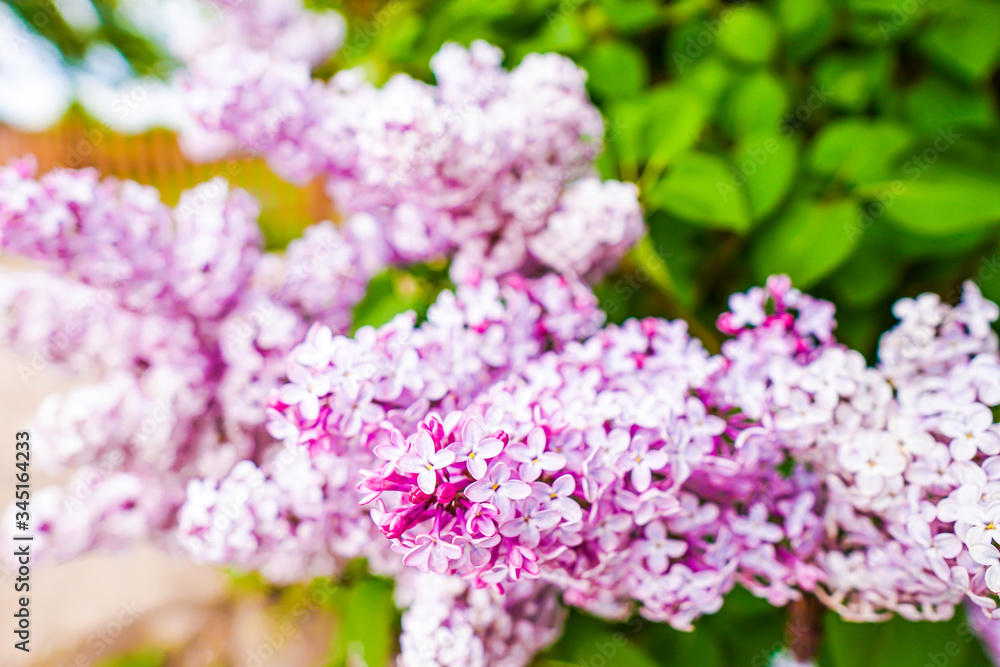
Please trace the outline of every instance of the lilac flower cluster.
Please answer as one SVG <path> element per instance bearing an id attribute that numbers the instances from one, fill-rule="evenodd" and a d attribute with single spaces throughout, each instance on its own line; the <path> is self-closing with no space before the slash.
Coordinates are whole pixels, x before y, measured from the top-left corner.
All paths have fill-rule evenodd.
<path id="1" fill-rule="evenodd" d="M 878 620 L 893 611 L 911 619 L 938 620 L 952 616 L 955 606 L 967 597 L 995 619 L 1000 581 L 1000 558 L 992 530 L 1000 435 L 991 410 L 1000 402 L 1000 370 L 997 359 L 997 337 L 989 325 L 997 319 L 997 306 L 985 300 L 973 283 L 966 284 L 961 303 L 953 308 L 932 295 L 898 301 L 893 311 L 902 321 L 879 342 L 879 365 L 869 369 L 861 355 L 836 343 L 832 337 L 833 305 L 813 301 L 791 288 L 785 280 L 770 280 L 767 290 L 755 289 L 731 299 L 732 310 L 719 323 L 739 336 L 725 345 L 726 371 L 712 383 L 723 397 L 741 410 L 747 425 L 735 443 L 741 454 L 767 460 L 774 471 L 786 462 L 805 483 L 798 498 L 784 498 L 769 491 L 761 518 L 783 528 L 786 538 L 792 538 L 789 511 L 799 510 L 794 527 L 804 539 L 785 539 L 778 549 L 786 583 L 814 591 L 829 607 L 854 620 Z"/>
<path id="2" fill-rule="evenodd" d="M 404 614 L 400 664 L 525 664 L 560 633 L 566 603 L 614 620 L 633 613 L 688 630 L 738 583 L 778 607 L 809 593 L 851 620 L 948 618 L 961 602 L 983 609 L 976 630 L 988 635 L 1000 616 L 1000 360 L 994 324 L 999 311 L 970 283 L 954 307 L 929 294 L 896 303 L 897 326 L 882 337 L 876 366 L 834 339 L 834 306 L 795 290 L 783 275 L 733 297 L 716 325 L 729 338 L 713 357 L 679 323 L 650 318 L 607 327 L 586 282 L 610 272 L 644 229 L 635 186 L 597 178 L 593 168 L 604 124 L 585 94 L 583 72 L 563 57 L 532 54 L 508 72 L 498 50 L 484 43 L 445 46 L 432 60 L 435 86 L 401 75 L 376 88 L 355 69 L 314 81 L 310 70 L 336 50 L 345 29 L 337 14 L 307 12 L 299 0 L 256 0 L 225 7 L 224 18 L 192 60 L 185 95 L 196 124 L 186 141 L 206 151 L 260 153 L 290 181 L 321 178 L 346 220 L 314 224 L 281 255 L 262 251 L 255 201 L 217 179 L 189 191 L 170 209 L 150 187 L 61 169 L 38 179 L 29 160 L 0 168 L 0 247 L 40 263 L 49 273 L 0 271 L 1 339 L 32 358 L 19 372 L 27 382 L 50 365 L 93 377 L 92 383 L 46 399 L 35 420 L 39 459 L 56 471 L 78 470 L 68 483 L 35 494 L 36 551 L 59 559 L 151 539 L 201 562 L 255 569 L 279 584 L 334 573 L 359 556 L 377 573 L 393 575 Z M 353 308 L 382 266 L 445 257 L 457 287 L 440 295 L 421 322 L 412 311 L 350 335 Z"/>
<path id="3" fill-rule="evenodd" d="M 388 445 L 373 437 L 391 424 L 407 429 L 433 406 L 461 406 L 483 386 L 522 366 L 544 349 L 587 334 L 603 322 L 592 296 L 585 288 L 552 275 L 536 281 L 512 280 L 501 284 L 488 278 L 442 294 L 418 327 L 413 313 L 402 314 L 378 329 L 363 326 L 353 338 L 337 335 L 327 325 L 313 324 L 302 343 L 290 353 L 286 367 L 289 382 L 273 388 L 269 401 L 267 430 L 280 443 L 257 461 L 242 461 L 223 479 L 191 480 L 179 518 L 178 534 L 183 548 L 197 561 L 257 568 L 277 582 L 297 581 L 310 574 L 336 572 L 346 561 L 365 555 L 376 572 L 391 573 L 399 568 L 358 503 L 355 474 L 373 465 L 375 451 Z M 300 445 L 307 445 L 311 459 Z"/>
<path id="4" fill-rule="evenodd" d="M 569 60 L 556 55 L 529 55 L 510 73 L 501 68 L 501 51 L 481 41 L 468 49 L 448 43 L 430 62 L 438 84 L 431 86 L 400 73 L 378 88 L 365 81 L 361 70 L 342 70 L 327 82 L 311 79 L 312 59 L 283 51 L 263 50 L 233 39 L 192 59 L 184 97 L 196 123 L 184 142 L 195 157 L 214 157 L 218 149 L 264 154 L 278 172 L 296 183 L 322 176 L 333 201 L 345 215 L 368 213 L 380 221 L 384 262 L 408 262 L 455 255 L 452 276 L 462 280 L 471 269 L 494 277 L 517 270 L 526 275 L 553 268 L 567 276 L 594 278 L 612 268 L 644 231 L 637 190 L 633 184 L 600 181 L 591 164 L 602 146 L 603 121 L 585 94 L 585 74 Z"/>
<path id="5" fill-rule="evenodd" d="M 1000 434 L 990 411 L 1000 400 L 996 336 L 990 328 L 998 310 L 969 283 L 959 306 L 951 307 L 928 295 L 896 305 L 902 323 L 882 338 L 879 365 L 870 369 L 861 355 L 835 342 L 833 305 L 796 291 L 785 277 L 774 277 L 765 287 L 734 295 L 719 328 L 734 335 L 718 357 L 709 357 L 680 324 L 648 319 L 604 329 L 586 341 L 547 353 L 483 391 L 465 407 L 440 404 L 409 429 L 381 422 L 374 452 L 382 462 L 362 475 L 363 503 L 376 503 L 372 519 L 407 564 L 424 572 L 462 576 L 476 586 L 501 590 L 515 581 L 542 580 L 560 588 L 564 601 L 614 619 L 626 616 L 636 601 L 644 616 L 686 627 L 700 614 L 713 612 L 736 581 L 778 606 L 810 592 L 847 618 L 874 621 L 893 611 L 911 619 L 943 620 L 967 597 L 996 619 L 999 562 L 993 490 Z"/>
<path id="6" fill-rule="evenodd" d="M 396 605 L 405 609 L 402 620 L 400 667 L 446 667 L 452 665 L 467 665 L 471 667 L 519 667 L 530 663 L 535 654 L 554 642 L 561 634 L 566 614 L 560 603 L 557 587 L 538 582 L 523 580 L 509 587 L 501 594 L 492 589 L 476 589 L 458 577 L 416 574 L 411 571 L 397 577 Z"/>
<path id="7" fill-rule="evenodd" d="M 719 538 L 721 508 L 685 490 L 694 470 L 728 473 L 728 462 L 717 456 L 717 441 L 727 429 L 727 421 L 711 412 L 697 395 L 711 371 L 711 360 L 699 343 L 689 338 L 684 323 L 647 320 L 606 329 L 582 344 L 570 344 L 565 351 L 548 353 L 514 376 L 484 392 L 464 411 L 432 413 L 407 435 L 395 429 L 389 433 L 391 445 L 375 452 L 385 463 L 361 485 L 371 492 L 365 500 L 379 500 L 374 519 L 406 563 L 424 571 L 458 573 L 482 586 L 535 577 L 558 583 L 567 601 L 608 617 L 627 617 L 633 599 L 641 602 L 643 615 L 687 628 L 695 616 L 716 610 L 733 582 L 732 543 Z"/>
<path id="8" fill-rule="evenodd" d="M 40 491 L 35 513 L 41 541 L 52 549 L 38 548 L 38 555 L 65 559 L 94 548 L 124 546 L 144 537 L 169 544 L 188 480 L 197 476 L 225 477 L 237 461 L 264 458 L 275 445 L 264 429 L 266 394 L 284 375 L 285 358 L 313 321 L 344 329 L 376 266 L 367 260 L 360 239 L 364 220 L 356 221 L 341 231 L 328 222 L 315 225 L 282 256 L 261 252 L 255 201 L 217 178 L 183 194 L 175 209 L 162 204 L 156 191 L 129 181 L 99 180 L 94 171 L 57 170 L 35 179 L 33 162 L 25 160 L 0 168 L 0 246 L 34 261 L 49 272 L 7 269 L 0 273 L 0 309 L 3 341 L 30 357 L 18 370 L 26 383 L 49 367 L 70 369 L 94 380 L 89 384 L 46 398 L 34 423 L 39 459 L 52 470 L 81 469 L 68 485 Z"/>

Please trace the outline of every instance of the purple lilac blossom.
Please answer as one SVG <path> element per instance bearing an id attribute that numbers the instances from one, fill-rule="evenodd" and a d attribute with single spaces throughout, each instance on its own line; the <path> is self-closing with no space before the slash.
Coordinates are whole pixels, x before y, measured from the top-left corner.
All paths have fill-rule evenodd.
<path id="1" fill-rule="evenodd" d="M 584 71 L 562 56 L 531 54 L 510 72 L 503 69 L 499 49 L 477 40 L 468 49 L 448 43 L 430 61 L 438 84 L 432 86 L 399 73 L 380 88 L 368 83 L 360 70 L 343 70 L 326 82 L 311 78 L 312 60 L 281 50 L 265 49 L 241 39 L 230 39 L 191 58 L 183 95 L 194 122 L 182 143 L 195 158 L 218 157 L 218 149 L 265 155 L 278 173 L 297 184 L 322 177 L 333 200 L 344 216 L 363 213 L 376 217 L 383 231 L 383 259 L 387 262 L 408 262 L 455 256 L 451 275 L 461 281 L 470 270 L 493 277 L 514 271 L 532 275 L 551 268 L 570 277 L 596 278 L 611 270 L 644 230 L 636 186 L 598 178 L 592 163 L 602 149 L 603 120 L 586 95 Z"/>
<path id="2" fill-rule="evenodd" d="M 281 256 L 263 252 L 256 222 L 257 206 L 252 197 L 217 178 L 186 192 L 173 209 L 161 203 L 155 190 L 129 181 L 99 180 L 94 170 L 56 170 L 36 179 L 33 161 L 23 159 L 0 169 L 0 243 L 5 251 L 26 257 L 48 272 L 7 268 L 0 275 L 0 310 L 3 342 L 29 356 L 17 371 L 26 383 L 49 368 L 64 368 L 92 379 L 90 383 L 44 399 L 33 422 L 38 460 L 53 472 L 80 469 L 66 486 L 47 489 L 35 512 L 44 547 L 37 550 L 38 557 L 65 560 L 95 548 L 121 548 L 141 538 L 173 545 L 177 509 L 184 501 L 187 482 L 195 477 L 225 478 L 240 460 L 264 462 L 278 446 L 265 430 L 267 393 L 284 377 L 286 356 L 315 321 L 342 331 L 350 325 L 350 313 L 376 268 L 359 240 L 366 220 L 350 220 L 340 229 L 327 222 L 313 226 Z"/>
<path id="3" fill-rule="evenodd" d="M 990 410 L 1000 402 L 997 338 L 990 326 L 998 317 L 997 306 L 983 298 L 975 284 L 966 283 L 960 304 L 951 307 L 932 294 L 898 301 L 894 310 L 901 323 L 881 337 L 878 366 L 869 369 L 861 355 L 833 341 L 833 306 L 804 296 L 782 278 L 773 278 L 766 287 L 731 298 L 732 311 L 720 318 L 720 327 L 739 336 L 725 345 L 726 371 L 712 383 L 725 399 L 742 410 L 746 424 L 736 446 L 751 456 L 770 460 L 770 469 L 783 461 L 815 478 L 795 499 L 765 492 L 766 517 L 793 539 L 783 540 L 772 566 L 786 570 L 785 583 L 815 592 L 823 602 L 850 620 L 873 621 L 895 612 L 913 621 L 950 619 L 956 605 L 966 598 L 996 619 L 1000 585 L 1000 558 L 993 529 L 1000 466 L 1000 433 Z"/>

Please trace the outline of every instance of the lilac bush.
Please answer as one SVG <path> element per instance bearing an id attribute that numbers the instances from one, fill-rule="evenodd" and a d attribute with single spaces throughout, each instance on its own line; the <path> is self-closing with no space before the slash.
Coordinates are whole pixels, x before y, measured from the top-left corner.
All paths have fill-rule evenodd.
<path id="1" fill-rule="evenodd" d="M 393 577 L 403 614 L 400 665 L 523 665 L 560 636 L 568 605 L 614 621 L 634 614 L 688 631 L 738 584 L 776 607 L 814 598 L 849 620 L 947 619 L 961 602 L 979 609 L 975 627 L 996 645 L 1000 575 L 1000 360 L 993 325 L 999 312 L 970 282 L 954 307 L 929 294 L 896 303 L 898 325 L 883 335 L 875 366 L 835 339 L 835 305 L 800 292 L 784 275 L 731 297 L 716 326 L 729 339 L 712 355 L 681 321 L 649 318 L 607 326 L 590 286 L 613 270 L 645 230 L 636 186 L 598 178 L 593 163 L 602 146 L 603 120 L 586 95 L 583 71 L 560 55 L 531 55 L 507 72 L 499 50 L 483 42 L 443 48 L 432 60 L 435 85 L 397 74 L 379 88 L 352 69 L 322 81 L 310 73 L 340 45 L 344 25 L 334 13 L 310 14 L 293 1 L 236 3 L 190 59 L 185 98 L 193 119 L 184 144 L 204 157 L 236 153 L 263 154 L 278 173 L 296 183 L 321 178 L 342 219 L 317 223 L 280 253 L 263 251 L 254 198 L 217 178 L 191 189 L 171 208 L 148 186 L 60 168 L 38 178 L 29 158 L 0 168 L 0 247 L 34 262 L 34 267 L 0 271 L 2 341 L 31 358 L 19 371 L 27 383 L 50 365 L 89 378 L 90 383 L 46 399 L 33 421 L 40 462 L 71 480 L 35 494 L 36 554 L 56 561 L 148 540 L 202 563 L 259 571 L 276 585 L 341 574 L 349 562 L 363 557 L 372 573 Z M 381 269 L 446 259 L 455 288 L 442 291 L 424 315 L 402 312 L 380 326 L 354 327 L 354 310 Z"/>

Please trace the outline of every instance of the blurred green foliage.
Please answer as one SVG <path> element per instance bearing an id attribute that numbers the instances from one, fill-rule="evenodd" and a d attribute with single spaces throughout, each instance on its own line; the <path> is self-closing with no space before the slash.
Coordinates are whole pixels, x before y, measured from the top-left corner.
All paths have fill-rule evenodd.
<path id="1" fill-rule="evenodd" d="M 163 650 L 153 647 L 141 649 L 123 656 L 108 659 L 99 662 L 97 667 L 162 667 L 165 662 L 165 656 Z"/>
<path id="2" fill-rule="evenodd" d="M 65 18 L 59 2 L 52 0 L 4 0 L 31 30 L 51 43 L 58 49 L 68 64 L 75 65 L 83 61 L 91 47 L 97 43 L 115 49 L 126 61 L 137 75 L 164 77 L 172 70 L 174 65 L 163 51 L 145 36 L 133 28 L 118 9 L 118 0 L 88 0 L 96 16 L 96 27 L 88 29 L 75 26 Z"/>

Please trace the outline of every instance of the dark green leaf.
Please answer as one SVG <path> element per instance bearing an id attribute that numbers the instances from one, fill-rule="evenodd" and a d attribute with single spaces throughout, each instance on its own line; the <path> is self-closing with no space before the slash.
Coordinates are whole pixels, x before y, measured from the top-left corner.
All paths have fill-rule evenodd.
<path id="1" fill-rule="evenodd" d="M 965 0 L 961 2 L 948 3 L 919 36 L 918 43 L 925 54 L 940 65 L 969 80 L 979 80 L 993 70 L 1000 54 L 1000 5 L 988 0 Z"/>
<path id="2" fill-rule="evenodd" d="M 865 184 L 887 178 L 893 173 L 891 167 L 897 157 L 910 146 L 912 139 L 908 131 L 900 125 L 890 122 L 871 123 L 863 120 L 850 119 L 831 123 L 826 126 L 815 139 L 810 155 L 810 167 L 816 172 L 850 184 Z"/>

